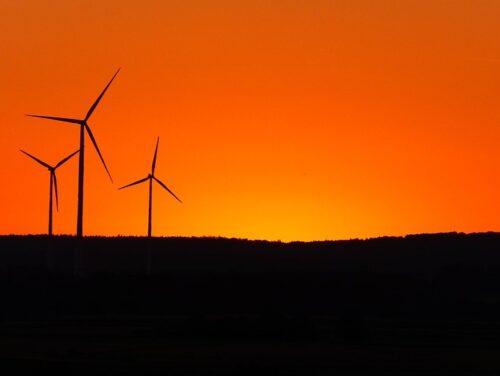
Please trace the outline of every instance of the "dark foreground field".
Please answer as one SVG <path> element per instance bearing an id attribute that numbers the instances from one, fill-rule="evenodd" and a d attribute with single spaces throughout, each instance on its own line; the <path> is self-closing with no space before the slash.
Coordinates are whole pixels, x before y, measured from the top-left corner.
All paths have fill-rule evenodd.
<path id="1" fill-rule="evenodd" d="M 500 233 L 423 235 L 398 238 L 291 244 L 222 239 L 134 238 L 87 238 L 81 243 L 70 237 L 57 237 L 50 242 L 46 237 L 0 237 L 0 371 L 32 373 L 51 370 L 72 374 L 151 374 L 196 375 L 202 374 L 243 375 L 265 374 L 282 375 L 362 375 L 381 374 L 404 375 L 498 375 L 500 369 Z M 152 269 L 149 275 L 145 273 L 147 249 L 152 250 Z M 52 255 L 52 270 L 47 267 L 47 251 Z M 75 255 L 82 254 L 75 276 Z"/>

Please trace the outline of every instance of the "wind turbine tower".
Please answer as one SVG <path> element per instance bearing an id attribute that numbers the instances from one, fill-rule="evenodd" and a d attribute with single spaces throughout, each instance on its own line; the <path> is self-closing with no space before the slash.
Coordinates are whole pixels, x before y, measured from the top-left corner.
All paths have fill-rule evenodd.
<path id="1" fill-rule="evenodd" d="M 169 193 L 180 203 L 182 202 L 166 185 L 155 176 L 155 171 L 157 156 L 159 141 L 159 137 L 158 137 L 152 163 L 151 171 L 146 177 L 126 185 L 119 188 L 120 190 L 129 187 L 148 181 L 149 183 L 149 189 L 148 212 L 148 238 L 151 238 L 152 234 L 152 195 L 153 181 L 155 181 L 163 188 Z"/>
<path id="2" fill-rule="evenodd" d="M 48 234 L 50 238 L 53 233 L 52 217 L 53 209 L 53 196 L 55 192 L 56 210 L 58 210 L 58 189 L 56 173 L 56 169 L 60 167 L 80 151 L 77 150 L 63 159 L 54 166 L 48 164 L 40 159 L 25 151 L 21 150 L 20 151 L 41 165 L 45 167 L 49 170 L 50 174 L 49 195 L 49 203 L 48 226 Z"/>

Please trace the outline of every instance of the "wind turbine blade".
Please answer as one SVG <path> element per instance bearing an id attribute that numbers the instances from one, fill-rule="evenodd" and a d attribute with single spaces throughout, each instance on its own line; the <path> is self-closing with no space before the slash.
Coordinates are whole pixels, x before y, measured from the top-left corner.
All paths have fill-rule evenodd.
<path id="1" fill-rule="evenodd" d="M 37 162 L 45 167 L 49 169 L 52 169 L 52 166 L 51 166 L 34 156 L 30 154 L 29 153 L 22 150 L 19 150 L 23 153 Z"/>
<path id="2" fill-rule="evenodd" d="M 78 150 L 74 152 L 73 153 L 66 157 L 58 163 L 57 162 L 56 166 L 53 168 L 56 169 L 62 165 L 66 162 L 72 157 L 80 151 Z"/>
<path id="3" fill-rule="evenodd" d="M 156 181 L 165 189 L 178 201 L 181 203 L 183 202 L 167 187 L 167 186 L 157 178 L 153 176 L 153 179 Z"/>
<path id="4" fill-rule="evenodd" d="M 159 142 L 159 138 L 158 136 L 157 140 L 154 156 L 152 164 L 152 170 L 151 174 L 154 175 L 156 163 L 158 147 Z"/>
<path id="5" fill-rule="evenodd" d="M 59 117 L 49 116 L 40 115 L 26 114 L 26 116 L 38 118 L 53 120 L 63 122 L 69 123 L 80 124 L 81 126 L 82 120 L 76 119 Z"/>
<path id="6" fill-rule="evenodd" d="M 56 176 L 55 171 L 51 171 L 52 178 L 53 178 L 55 194 L 56 204 L 56 209 L 58 212 L 58 191 L 57 180 Z"/>
<path id="7" fill-rule="evenodd" d="M 113 183 L 113 180 L 109 171 L 102 155 L 99 149 L 95 139 L 91 130 L 89 126 L 85 123 L 85 128 L 101 160 L 107 173 L 110 178 L 110 179 Z"/>
<path id="8" fill-rule="evenodd" d="M 85 118 L 85 121 L 87 121 L 90 117 L 101 100 L 107 90 L 113 81 L 120 70 L 120 67 L 113 76 L 112 78 L 101 93 L 96 100 L 92 105 L 89 110 Z"/>
<path id="9" fill-rule="evenodd" d="M 120 190 L 122 189 L 136 185 L 146 181 L 151 178 L 149 177 L 149 175 L 148 177 L 141 179 L 138 180 L 132 183 L 126 185 L 119 188 Z"/>

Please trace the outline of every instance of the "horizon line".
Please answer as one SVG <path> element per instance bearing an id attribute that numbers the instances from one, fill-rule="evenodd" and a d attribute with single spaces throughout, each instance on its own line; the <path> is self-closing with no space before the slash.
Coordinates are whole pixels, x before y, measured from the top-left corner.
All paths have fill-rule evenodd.
<path id="1" fill-rule="evenodd" d="M 332 239 L 302 240 L 286 240 L 275 239 L 249 238 L 228 236 L 216 235 L 184 236 L 180 235 L 152 236 L 151 239 L 218 239 L 242 241 L 257 242 L 280 243 L 286 244 L 299 243 L 320 243 L 356 241 L 366 241 L 380 239 L 403 239 L 411 237 L 426 236 L 460 235 L 460 236 L 481 235 L 500 235 L 500 231 L 489 230 L 487 231 L 468 232 L 456 231 L 430 232 L 414 233 L 409 233 L 402 235 L 383 235 L 368 237 L 359 237 Z M 120 238 L 128 238 L 149 239 L 144 235 L 131 235 L 118 234 L 114 235 L 87 235 L 82 237 L 88 239 L 103 238 L 107 239 Z M 0 234 L 0 237 L 48 237 L 46 233 L 16 234 L 13 233 L 9 234 Z M 76 234 L 53 234 L 53 238 L 77 238 Z"/>

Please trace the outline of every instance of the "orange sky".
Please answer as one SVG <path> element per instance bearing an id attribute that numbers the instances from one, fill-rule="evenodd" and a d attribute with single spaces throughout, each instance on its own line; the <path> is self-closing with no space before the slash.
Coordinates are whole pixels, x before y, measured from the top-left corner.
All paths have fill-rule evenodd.
<path id="1" fill-rule="evenodd" d="M 156 174 L 185 202 L 181 205 L 156 186 L 154 193 L 153 231 L 154 235 L 215 236 L 293 240 L 332 239 L 447 231 L 500 231 L 500 41 L 500 2 L 493 0 L 394 0 L 182 1 L 0 0 L 0 150 L 2 183 L 0 187 L 0 233 L 44 233 L 47 226 L 48 172 L 17 151 L 21 147 L 52 164 L 78 148 L 78 127 L 23 116 L 26 112 L 81 118 L 117 68 L 123 68 L 89 122 L 116 183 L 112 184 L 87 140 L 84 233 L 90 235 L 145 235 L 147 228 L 147 184 L 118 192 L 117 187 L 147 175 L 157 135 L 161 137 Z M 60 211 L 54 218 L 54 233 L 76 232 L 77 159 L 59 169 Z"/>

